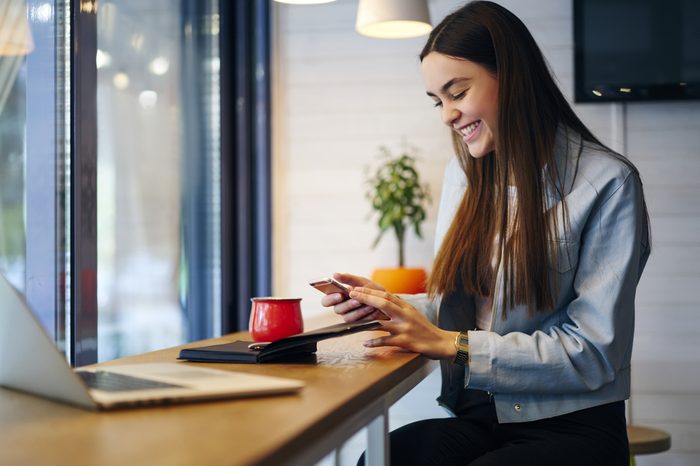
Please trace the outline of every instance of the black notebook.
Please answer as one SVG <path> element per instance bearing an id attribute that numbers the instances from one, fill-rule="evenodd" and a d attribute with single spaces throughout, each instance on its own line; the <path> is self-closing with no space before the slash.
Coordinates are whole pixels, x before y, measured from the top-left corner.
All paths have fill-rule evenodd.
<path id="1" fill-rule="evenodd" d="M 181 350 L 178 359 L 199 362 L 222 362 L 255 363 L 273 362 L 288 359 L 297 358 L 310 355 L 316 352 L 318 341 L 363 331 L 375 329 L 381 326 L 380 321 L 370 321 L 368 322 L 342 323 L 291 336 L 266 344 L 260 344 L 262 348 L 251 348 L 252 341 L 236 341 L 229 343 L 200 347 L 185 349 Z"/>

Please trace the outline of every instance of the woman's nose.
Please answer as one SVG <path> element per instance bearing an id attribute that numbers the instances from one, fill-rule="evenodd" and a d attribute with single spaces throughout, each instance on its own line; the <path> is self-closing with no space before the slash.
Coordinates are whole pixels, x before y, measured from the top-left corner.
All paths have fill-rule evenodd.
<path id="1" fill-rule="evenodd" d="M 443 122 L 448 126 L 452 127 L 454 122 L 459 118 L 460 112 L 455 108 L 451 108 L 447 106 L 443 107 L 442 116 Z"/>

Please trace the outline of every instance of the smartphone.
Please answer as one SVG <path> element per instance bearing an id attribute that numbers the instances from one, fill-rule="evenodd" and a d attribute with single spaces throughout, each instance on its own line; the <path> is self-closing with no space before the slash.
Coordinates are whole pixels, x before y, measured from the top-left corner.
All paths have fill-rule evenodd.
<path id="1" fill-rule="evenodd" d="M 345 299 L 350 299 L 349 292 L 346 286 L 336 280 L 332 278 L 326 278 L 319 280 L 310 282 L 310 285 L 322 292 L 326 294 L 341 293 Z"/>

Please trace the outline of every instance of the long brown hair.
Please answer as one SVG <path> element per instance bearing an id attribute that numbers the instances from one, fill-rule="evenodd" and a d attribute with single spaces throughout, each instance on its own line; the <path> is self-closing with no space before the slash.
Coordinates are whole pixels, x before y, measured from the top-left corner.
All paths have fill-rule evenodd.
<path id="1" fill-rule="evenodd" d="M 526 304 L 530 312 L 552 310 L 557 282 L 553 283 L 548 268 L 549 261 L 556 260 L 556 248 L 548 246 L 557 238 L 560 221 L 567 232 L 568 214 L 563 202 L 563 219 L 547 213 L 545 191 L 549 182 L 563 200 L 565 196 L 563 181 L 554 162 L 554 143 L 559 126 L 581 136 L 581 141 L 601 147 L 634 168 L 628 161 L 603 145 L 577 117 L 555 83 L 540 49 L 523 23 L 507 9 L 489 1 L 474 1 L 451 13 L 432 31 L 420 56 L 421 60 L 432 51 L 477 63 L 497 78 L 499 112 L 494 153 L 477 159 L 470 156 L 466 144 L 453 131 L 453 143 L 458 159 L 467 179 L 466 191 L 438 253 L 427 285 L 430 296 L 449 293 L 460 283 L 468 294 L 494 296 L 496 285 L 492 259 L 503 265 L 504 281 L 502 288 L 506 309 L 517 304 Z M 518 201 L 514 207 L 508 200 L 508 183 L 515 184 Z"/>

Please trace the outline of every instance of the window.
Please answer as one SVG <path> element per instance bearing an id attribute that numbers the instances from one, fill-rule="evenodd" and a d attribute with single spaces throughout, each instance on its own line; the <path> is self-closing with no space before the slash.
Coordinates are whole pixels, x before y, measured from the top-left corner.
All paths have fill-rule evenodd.
<path id="1" fill-rule="evenodd" d="M 0 11 L 0 270 L 21 291 L 47 330 L 75 366 L 142 352 L 243 328 L 247 323 L 248 297 L 270 294 L 269 193 L 269 7 L 268 1 L 234 2 L 215 0 L 1 0 Z"/>
<path id="2" fill-rule="evenodd" d="M 178 2 L 170 0 L 115 0 L 101 3 L 97 14 L 97 194 L 98 360 L 105 360 L 174 345 L 190 340 L 219 334 L 220 288 L 220 233 L 219 54 L 219 30 L 217 2 L 193 0 Z"/>

